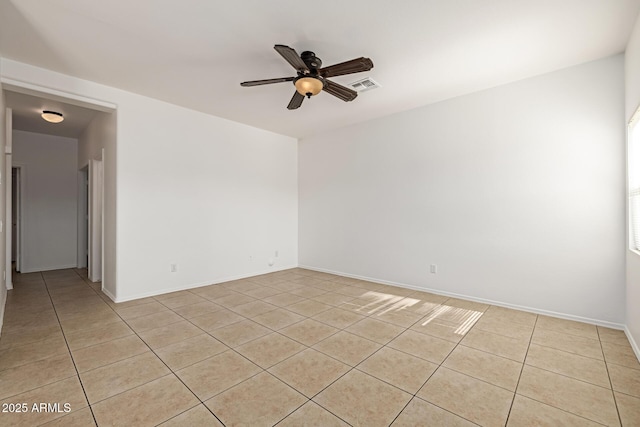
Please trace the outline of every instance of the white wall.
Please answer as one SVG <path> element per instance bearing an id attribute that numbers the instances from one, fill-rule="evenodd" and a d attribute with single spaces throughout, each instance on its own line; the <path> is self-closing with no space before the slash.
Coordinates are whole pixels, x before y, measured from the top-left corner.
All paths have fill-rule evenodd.
<path id="1" fill-rule="evenodd" d="M 4 205 L 8 180 L 7 180 L 5 160 L 6 130 L 6 111 L 5 94 L 0 83 L 0 177 L 1 181 L 0 186 L 0 198 L 3 207 Z M 11 274 L 10 266 L 6 266 L 6 245 L 4 244 L 6 240 L 6 209 L 0 209 L 0 221 L 2 221 L 2 229 L 0 232 L 0 279 L 2 279 L 4 274 Z M 4 280 L 0 280 L 0 334 L 2 329 L 5 305 L 7 297 L 7 289 Z M 0 75 L 3 68 L 0 63 Z"/>
<path id="2" fill-rule="evenodd" d="M 624 194 L 623 59 L 620 55 L 461 97 L 302 140 L 299 145 L 300 265 L 502 303 L 620 326 L 624 321 Z M 429 264 L 438 264 L 438 274 L 429 274 Z"/>
<path id="3" fill-rule="evenodd" d="M 113 88 L 2 58 L 2 74 L 4 78 L 111 103 L 117 105 L 117 161 L 112 163 L 118 173 L 113 179 L 117 228 L 111 242 L 117 259 L 110 267 L 116 280 L 112 294 L 119 301 L 296 266 L 297 262 L 297 140 Z M 277 249 L 280 253 L 271 267 L 267 263 Z M 171 263 L 178 264 L 178 272 L 170 273 Z"/>
<path id="4" fill-rule="evenodd" d="M 627 264 L 626 277 L 626 317 L 627 332 L 638 356 L 640 359 L 640 254 L 627 250 L 626 257 Z M 625 120 L 627 123 L 633 114 L 640 105 L 640 18 L 636 23 L 631 37 L 626 48 L 625 59 L 625 95 L 626 99 Z"/>
<path id="5" fill-rule="evenodd" d="M 13 164 L 21 166 L 21 178 L 23 182 L 22 205 L 22 247 L 21 272 L 41 271 L 75 267 L 77 262 L 77 139 L 13 130 Z"/>

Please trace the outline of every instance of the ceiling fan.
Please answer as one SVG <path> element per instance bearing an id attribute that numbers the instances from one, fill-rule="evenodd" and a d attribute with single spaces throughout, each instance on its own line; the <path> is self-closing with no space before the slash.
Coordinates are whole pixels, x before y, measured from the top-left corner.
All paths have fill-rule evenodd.
<path id="1" fill-rule="evenodd" d="M 368 58 L 361 57 L 327 67 L 322 68 L 322 62 L 312 51 L 304 51 L 300 56 L 293 48 L 283 45 L 275 45 L 274 49 L 297 71 L 297 76 L 242 82 L 240 86 L 247 87 L 284 82 L 293 82 L 297 89 L 287 107 L 290 110 L 300 108 L 305 96 L 310 97 L 316 95 L 322 90 L 344 101 L 351 101 L 357 97 L 357 92 L 353 90 L 329 80 L 327 78 L 366 71 L 373 69 L 373 62 Z"/>

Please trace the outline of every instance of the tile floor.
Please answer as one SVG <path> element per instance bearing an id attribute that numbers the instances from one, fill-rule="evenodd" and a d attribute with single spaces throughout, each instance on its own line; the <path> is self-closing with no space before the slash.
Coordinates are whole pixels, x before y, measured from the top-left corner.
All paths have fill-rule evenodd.
<path id="1" fill-rule="evenodd" d="M 624 334 L 620 331 L 451 298 L 300 269 L 281 272 L 118 304 L 111 303 L 80 269 L 15 275 L 15 289 L 9 293 L 0 344 L 0 400 L 3 405 L 27 403 L 27 413 L 0 412 L 0 425 L 123 426 L 196 426 L 200 425 L 291 426 L 555 426 L 640 425 L 640 366 Z M 32 412 L 33 403 L 60 403 L 60 410 Z M 71 406 L 68 414 L 63 410 L 65 402 Z"/>

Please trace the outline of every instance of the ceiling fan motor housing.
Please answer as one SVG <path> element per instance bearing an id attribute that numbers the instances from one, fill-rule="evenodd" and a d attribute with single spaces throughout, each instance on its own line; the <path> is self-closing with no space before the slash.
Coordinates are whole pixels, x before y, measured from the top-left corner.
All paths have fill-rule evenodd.
<path id="1" fill-rule="evenodd" d="M 322 62 L 320 58 L 316 57 L 315 53 L 310 51 L 304 51 L 300 56 L 304 63 L 308 66 L 310 70 L 315 71 L 317 71 L 322 66 Z"/>

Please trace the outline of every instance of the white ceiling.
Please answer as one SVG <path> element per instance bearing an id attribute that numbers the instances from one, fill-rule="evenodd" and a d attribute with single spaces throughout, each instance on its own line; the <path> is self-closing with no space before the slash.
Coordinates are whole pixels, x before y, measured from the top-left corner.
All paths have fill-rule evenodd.
<path id="1" fill-rule="evenodd" d="M 83 0 L 0 0 L 0 55 L 12 59 L 113 86 L 286 135 L 300 137 L 356 123 L 622 52 L 640 8 L 640 0 L 407 0 L 400 2 L 363 0 L 306 2 L 287 0 L 134 0 L 87 1 Z M 291 83 L 245 88 L 239 86 L 240 81 L 293 76 L 295 71 L 272 49 L 274 44 L 287 44 L 298 51 L 313 50 L 327 66 L 361 56 L 370 57 L 376 66 L 370 72 L 334 78 L 342 85 L 369 75 L 383 87 L 360 94 L 356 100 L 347 104 L 325 93 L 305 101 L 299 110 L 290 111 L 285 108 L 295 89 Z"/>

